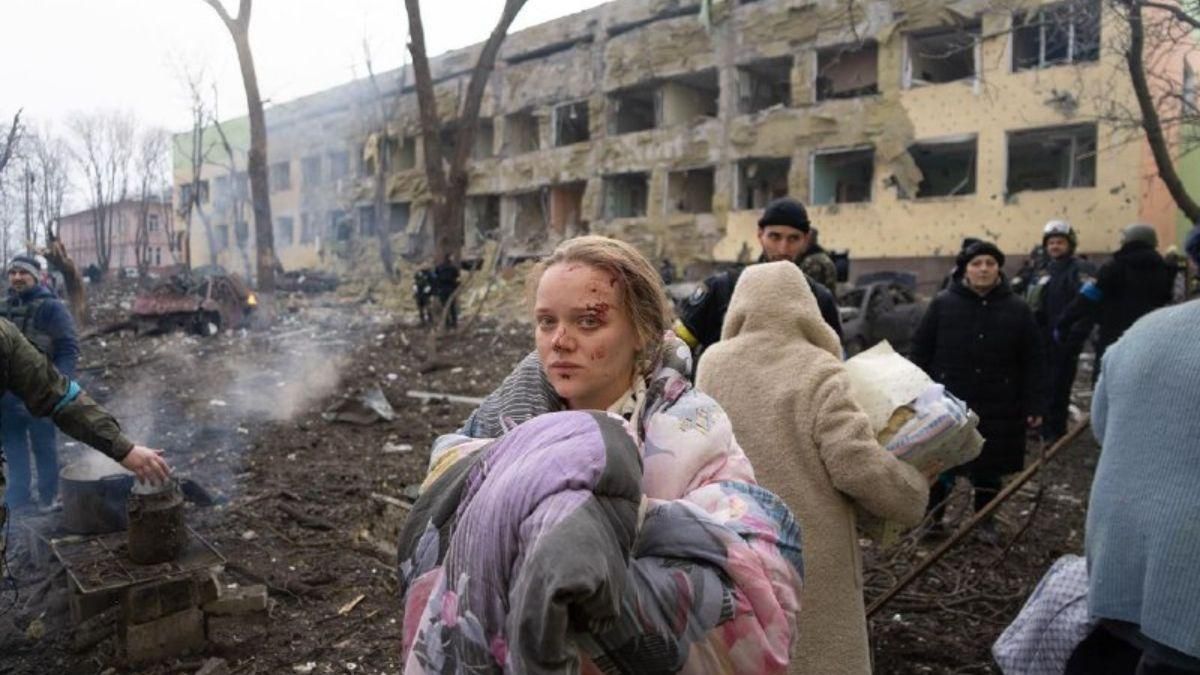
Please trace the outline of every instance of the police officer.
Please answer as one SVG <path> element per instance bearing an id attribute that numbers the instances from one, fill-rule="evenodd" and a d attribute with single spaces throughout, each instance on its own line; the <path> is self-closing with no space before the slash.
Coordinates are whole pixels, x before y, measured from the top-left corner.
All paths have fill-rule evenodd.
<path id="1" fill-rule="evenodd" d="M 12 392 L 21 400 L 34 417 L 49 417 L 57 427 L 69 435 L 109 456 L 134 473 L 139 480 L 155 483 L 165 481 L 171 470 L 161 456 L 161 451 L 135 445 L 124 436 L 117 421 L 82 390 L 79 385 L 57 371 L 46 357 L 23 336 L 19 329 L 6 319 L 0 319 L 0 373 L 0 392 Z M 3 552 L 3 536 L 7 510 L 2 504 L 5 490 L 4 472 L 0 469 L 0 560 Z"/>
<path id="2" fill-rule="evenodd" d="M 674 328 L 675 332 L 697 352 L 718 341 L 726 312 L 742 267 L 711 276 L 702 283 L 684 303 Z M 803 268 L 799 260 L 809 246 L 811 227 L 805 208 L 800 202 L 786 197 L 775 200 L 768 205 L 758 223 L 758 238 L 763 250 L 757 262 L 794 261 Z M 823 318 L 841 338 L 841 325 L 836 302 L 832 292 L 806 273 L 809 284 L 817 300 Z"/>
<path id="3" fill-rule="evenodd" d="M 6 302 L 0 306 L 0 316 L 8 319 L 21 330 L 25 337 L 50 358 L 56 369 L 68 377 L 73 376 L 79 352 L 74 323 L 66 307 L 45 283 L 45 270 L 39 259 L 26 255 L 18 255 L 10 262 L 8 270 L 9 287 Z M 43 507 L 51 507 L 57 495 L 58 482 L 57 441 L 53 421 L 33 417 L 22 402 L 13 393 L 5 393 L 0 399 L 0 434 L 9 466 L 8 507 L 16 509 L 32 506 L 32 464 L 36 462 L 38 478 L 38 498 Z"/>
<path id="4" fill-rule="evenodd" d="M 1085 319 L 1075 322 L 1067 335 L 1054 339 L 1054 330 L 1084 284 L 1094 280 L 1095 271 L 1091 264 L 1075 256 L 1078 235 L 1067 221 L 1051 219 L 1043 228 L 1042 246 L 1047 262 L 1030 278 L 1025 294 L 1042 334 L 1043 345 L 1048 357 L 1049 400 L 1042 430 L 1043 439 L 1051 443 L 1066 433 L 1071 390 L 1075 379 L 1079 355 L 1092 327 L 1092 321 Z"/>
<path id="5" fill-rule="evenodd" d="M 1083 284 L 1079 294 L 1066 309 L 1056 328 L 1056 339 L 1062 341 L 1076 334 L 1075 324 L 1086 319 L 1094 319 L 1100 328 L 1096 347 L 1096 362 L 1095 373 L 1099 373 L 1102 356 L 1107 347 L 1113 343 L 1135 322 L 1144 315 L 1169 303 L 1171 298 L 1171 273 L 1157 249 L 1157 234 L 1151 226 L 1143 224 L 1133 224 L 1122 231 L 1121 246 L 1112 259 L 1100 267 L 1095 281 Z"/>

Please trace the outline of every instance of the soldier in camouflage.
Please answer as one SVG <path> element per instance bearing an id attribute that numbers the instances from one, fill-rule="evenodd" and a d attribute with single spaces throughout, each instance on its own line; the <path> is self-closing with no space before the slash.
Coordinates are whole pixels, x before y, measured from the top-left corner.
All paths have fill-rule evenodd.
<path id="1" fill-rule="evenodd" d="M 819 233 L 816 227 L 811 227 L 805 243 L 806 247 L 802 251 L 797 261 L 801 269 L 811 278 L 824 286 L 836 295 L 837 289 L 837 269 L 832 257 L 819 245 Z"/>
<path id="2" fill-rule="evenodd" d="M 6 319 L 0 319 L 0 392 L 11 392 L 21 399 L 33 416 L 51 418 L 56 426 L 67 434 L 107 455 L 135 474 L 138 479 L 151 483 L 161 483 L 167 479 L 170 469 L 158 450 L 135 445 L 123 435 L 117 421 L 80 388 L 78 384 L 58 372 L 44 354 L 28 341 L 18 328 Z M 2 504 L 5 490 L 4 474 L 0 470 L 0 560 L 3 560 L 5 523 L 8 514 Z"/>

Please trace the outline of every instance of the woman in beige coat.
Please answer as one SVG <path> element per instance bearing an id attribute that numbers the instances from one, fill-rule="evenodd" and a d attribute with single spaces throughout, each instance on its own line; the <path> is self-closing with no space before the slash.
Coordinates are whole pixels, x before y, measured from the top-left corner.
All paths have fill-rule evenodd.
<path id="1" fill-rule="evenodd" d="M 728 412 L 735 434 L 754 466 L 762 486 L 778 494 L 798 517 L 803 531 L 805 576 L 799 625 L 799 644 L 788 673 L 819 675 L 870 672 L 870 657 L 863 601 L 861 561 L 855 526 L 855 504 L 885 519 L 913 526 L 921 520 L 928 496 L 928 484 L 917 470 L 893 457 L 877 443 L 866 415 L 851 397 L 836 335 L 825 323 L 802 272 L 791 261 L 751 265 L 739 278 L 723 327 L 722 340 L 706 350 L 700 362 L 696 383 Z"/>

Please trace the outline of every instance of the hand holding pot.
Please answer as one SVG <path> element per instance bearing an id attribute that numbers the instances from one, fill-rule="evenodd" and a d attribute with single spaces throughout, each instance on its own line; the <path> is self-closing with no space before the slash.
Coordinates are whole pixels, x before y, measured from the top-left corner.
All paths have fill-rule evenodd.
<path id="1" fill-rule="evenodd" d="M 163 450 L 153 449 L 142 446 L 135 446 L 120 463 L 135 474 L 138 480 L 155 485 L 165 482 L 171 471 L 169 466 L 161 456 Z"/>

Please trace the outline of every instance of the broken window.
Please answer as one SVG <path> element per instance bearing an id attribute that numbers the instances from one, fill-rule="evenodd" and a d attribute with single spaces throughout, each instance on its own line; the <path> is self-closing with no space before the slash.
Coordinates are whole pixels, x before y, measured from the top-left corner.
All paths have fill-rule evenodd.
<path id="1" fill-rule="evenodd" d="M 822 151 L 814 153 L 812 160 L 810 200 L 815 205 L 842 203 L 870 202 L 874 167 L 874 152 L 873 147 L 839 151 Z"/>
<path id="2" fill-rule="evenodd" d="M 406 171 L 415 168 L 416 162 L 415 139 L 408 137 L 389 136 L 385 144 L 388 152 L 388 165 L 392 171 Z"/>
<path id="3" fill-rule="evenodd" d="M 214 229 L 214 245 L 217 252 L 224 251 L 228 249 L 230 245 L 230 229 L 228 224 L 218 224 Z"/>
<path id="4" fill-rule="evenodd" d="M 464 215 L 465 226 L 469 229 L 474 229 L 477 233 L 479 240 L 496 239 L 500 224 L 500 197 L 496 195 L 477 195 L 467 197 Z"/>
<path id="5" fill-rule="evenodd" d="M 650 86 L 634 87 L 611 93 L 608 98 L 609 122 L 609 133 L 614 135 L 637 132 L 654 128 L 657 124 L 658 119 L 655 101 L 655 86 Z"/>
<path id="6" fill-rule="evenodd" d="M 605 216 L 610 219 L 641 217 L 646 216 L 649 177 L 647 173 L 638 172 L 605 176 L 603 181 L 604 185 Z"/>
<path id="7" fill-rule="evenodd" d="M 1074 0 L 1069 2 L 1046 6 L 1036 10 L 1014 16 L 1012 38 L 1013 70 L 1035 69 L 1064 64 L 1094 61 L 1099 59 L 1101 8 L 1099 0 Z"/>
<path id="8" fill-rule="evenodd" d="M 789 106 L 791 101 L 791 80 L 792 58 L 790 56 L 751 62 L 740 66 L 737 71 L 738 83 L 738 104 L 740 113 L 754 113 L 775 106 Z"/>
<path id="9" fill-rule="evenodd" d="M 549 198 L 549 226 L 552 231 L 562 235 L 572 234 L 580 232 L 583 223 L 582 212 L 582 204 L 587 182 L 580 181 L 551 186 Z"/>
<path id="10" fill-rule="evenodd" d="M 588 141 L 590 137 L 588 105 L 586 101 L 578 101 L 557 106 L 553 111 L 554 139 L 554 146 L 563 146 Z"/>
<path id="11" fill-rule="evenodd" d="M 457 143 L 457 128 L 448 126 L 443 128 L 439 133 L 439 140 L 443 159 L 447 161 L 454 156 Z"/>
<path id="12" fill-rule="evenodd" d="M 275 244 L 279 246 L 288 246 L 293 243 L 294 231 L 294 222 L 292 217 L 280 217 L 276 219 L 275 232 Z"/>
<path id="13" fill-rule="evenodd" d="M 539 133 L 537 117 L 529 112 L 518 112 L 506 116 L 505 123 L 504 151 L 507 156 L 512 156 L 535 151 L 539 149 Z"/>
<path id="14" fill-rule="evenodd" d="M 925 141 L 910 146 L 909 151 L 923 176 L 915 194 L 915 198 L 938 197 L 974 194 L 976 187 L 976 157 L 977 139 L 973 136 L 969 138 L 941 141 Z M 909 196 L 901 193 L 902 197 Z"/>
<path id="15" fill-rule="evenodd" d="M 335 151 L 329 153 L 330 167 L 330 176 L 332 180 L 339 180 L 348 176 L 350 171 L 349 153 L 346 151 Z"/>
<path id="16" fill-rule="evenodd" d="M 374 236 L 376 233 L 376 213 L 373 205 L 367 205 L 358 207 L 358 223 L 360 236 Z"/>
<path id="17" fill-rule="evenodd" d="M 411 206 L 410 202 L 393 202 L 389 204 L 388 233 L 396 233 L 406 231 L 410 220 Z"/>
<path id="18" fill-rule="evenodd" d="M 876 43 L 869 42 L 863 44 L 830 48 L 819 51 L 815 88 L 818 101 L 833 99 L 854 98 L 878 93 L 878 49 Z"/>
<path id="19" fill-rule="evenodd" d="M 331 210 L 329 214 L 330 231 L 334 233 L 336 241 L 346 241 L 350 240 L 353 234 L 353 226 L 351 220 L 343 210 Z"/>
<path id="20" fill-rule="evenodd" d="M 269 174 L 270 192 L 289 190 L 291 186 L 290 173 L 290 162 L 285 161 L 275 163 L 270 166 L 268 176 Z"/>
<path id="21" fill-rule="evenodd" d="M 302 181 L 304 186 L 315 186 L 320 184 L 321 180 L 321 156 L 310 156 L 302 158 Z"/>
<path id="22" fill-rule="evenodd" d="M 533 191 L 514 195 L 513 204 L 515 212 L 514 219 L 513 235 L 519 241 L 527 241 L 537 237 L 545 232 L 547 228 L 546 215 L 546 206 L 543 202 L 543 191 Z"/>
<path id="23" fill-rule="evenodd" d="M 492 158 L 495 154 L 494 147 L 494 124 L 492 119 L 487 118 L 485 119 L 480 119 L 479 124 L 474 137 L 474 143 L 472 157 L 476 159 Z"/>
<path id="24" fill-rule="evenodd" d="M 976 54 L 981 28 L 979 22 L 967 26 L 912 33 L 907 36 L 905 59 L 905 86 L 910 87 L 930 84 L 951 82 L 975 77 L 977 72 Z"/>
<path id="25" fill-rule="evenodd" d="M 305 244 L 314 242 L 317 237 L 317 220 L 313 213 L 306 212 L 301 214 L 301 222 L 300 243 Z"/>
<path id="26" fill-rule="evenodd" d="M 1008 132 L 1008 167 L 1007 192 L 1011 194 L 1024 190 L 1041 190 L 1095 186 L 1097 137 L 1094 123 Z"/>
<path id="27" fill-rule="evenodd" d="M 788 176 L 790 168 L 790 160 L 785 158 L 753 158 L 739 161 L 737 165 L 737 194 L 736 203 L 738 208 L 747 210 L 764 208 L 769 201 L 788 195 Z"/>
<path id="28" fill-rule="evenodd" d="M 668 176 L 666 207 L 666 213 L 711 213 L 714 190 L 714 171 L 711 167 L 672 172 Z"/>
<path id="29" fill-rule="evenodd" d="M 247 221 L 240 220 L 235 223 L 235 234 L 238 247 L 241 248 L 245 247 L 249 238 L 249 227 Z"/>
<path id="30" fill-rule="evenodd" d="M 718 112 L 719 86 L 718 73 L 714 68 L 671 78 L 663 82 L 657 93 L 656 100 L 659 110 L 657 117 L 661 126 L 666 127 L 691 123 L 696 117 L 716 117 Z"/>
<path id="31" fill-rule="evenodd" d="M 213 194 L 215 202 L 219 203 L 224 203 L 229 199 L 230 193 L 230 181 L 228 176 L 219 176 L 213 179 Z"/>

